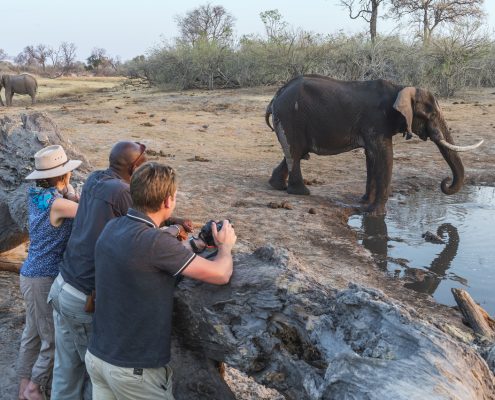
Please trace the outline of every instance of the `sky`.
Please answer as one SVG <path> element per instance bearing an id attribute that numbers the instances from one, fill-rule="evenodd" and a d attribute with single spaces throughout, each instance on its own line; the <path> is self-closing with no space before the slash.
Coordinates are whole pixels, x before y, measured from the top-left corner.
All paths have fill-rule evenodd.
<path id="1" fill-rule="evenodd" d="M 77 58 L 84 61 L 95 47 L 104 48 L 109 56 L 119 56 L 124 61 L 141 54 L 165 40 L 172 40 L 179 35 L 175 18 L 209 1 L 189 0 L 172 1 L 160 0 L 23 0 L 2 0 L 2 32 L 0 36 L 0 48 L 12 57 L 20 53 L 25 46 L 42 43 L 57 48 L 62 41 L 73 42 L 77 47 Z M 289 25 L 318 33 L 330 34 L 342 31 L 346 33 L 364 32 L 367 24 L 362 20 L 351 20 L 346 13 L 338 4 L 338 0 L 308 0 L 304 1 L 286 0 L 219 0 L 210 2 L 214 5 L 223 5 L 235 18 L 235 32 L 237 36 L 253 33 L 265 33 L 259 16 L 260 12 L 277 8 Z M 491 34 L 495 36 L 495 0 L 485 0 L 485 10 L 488 14 L 486 26 Z M 383 34 L 394 33 L 395 25 L 392 21 L 378 21 L 378 31 Z M 404 26 L 400 29 L 408 29 Z"/>

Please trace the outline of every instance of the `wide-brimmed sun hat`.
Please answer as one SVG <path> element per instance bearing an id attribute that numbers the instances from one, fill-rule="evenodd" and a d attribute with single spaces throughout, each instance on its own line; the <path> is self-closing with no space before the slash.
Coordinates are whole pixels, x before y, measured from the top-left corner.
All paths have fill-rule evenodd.
<path id="1" fill-rule="evenodd" d="M 64 175 L 69 172 L 80 166 L 83 161 L 77 160 L 69 160 L 62 146 L 58 145 L 51 145 L 40 150 L 34 155 L 35 163 L 35 170 L 28 175 L 25 179 L 28 180 L 34 180 L 50 178 Z"/>

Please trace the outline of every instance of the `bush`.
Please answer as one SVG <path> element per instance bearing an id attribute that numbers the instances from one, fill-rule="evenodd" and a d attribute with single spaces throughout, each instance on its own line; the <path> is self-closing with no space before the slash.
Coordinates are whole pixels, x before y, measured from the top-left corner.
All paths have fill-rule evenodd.
<path id="1" fill-rule="evenodd" d="M 144 77 L 157 86 L 180 89 L 201 88 L 206 89 L 280 84 L 300 74 L 317 73 L 344 80 L 388 79 L 402 84 L 425 87 L 439 95 L 450 96 L 463 87 L 495 86 L 495 42 L 489 40 L 487 36 L 479 36 L 474 28 L 459 26 L 456 30 L 436 39 L 426 49 L 421 43 L 409 43 L 397 36 L 378 36 L 373 44 L 364 34 L 348 36 L 343 34 L 324 36 L 302 31 L 285 31 L 267 38 L 252 35 L 242 37 L 236 44 L 227 44 L 209 40 L 203 40 L 190 44 L 178 41 L 173 45 L 166 44 L 154 49 L 146 56 L 137 57 L 123 65 L 122 69 L 127 75 Z"/>

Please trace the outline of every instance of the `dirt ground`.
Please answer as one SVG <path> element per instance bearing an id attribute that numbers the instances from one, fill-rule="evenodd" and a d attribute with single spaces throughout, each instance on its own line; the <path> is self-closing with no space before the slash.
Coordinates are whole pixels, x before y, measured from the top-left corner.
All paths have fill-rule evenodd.
<path id="1" fill-rule="evenodd" d="M 312 182 L 310 196 L 294 196 L 271 188 L 268 183 L 271 172 L 284 156 L 274 133 L 265 124 L 263 113 L 277 87 L 235 90 L 165 92 L 141 87 L 123 86 L 116 80 L 74 80 L 40 80 L 39 103 L 32 108 L 47 112 L 61 130 L 88 158 L 96 169 L 106 167 L 109 150 L 115 141 L 127 139 L 141 142 L 158 154 L 150 158 L 172 166 L 178 171 L 180 182 L 176 214 L 190 218 L 199 226 L 209 219 L 231 218 L 239 240 L 235 251 L 250 251 L 265 243 L 286 247 L 304 263 L 312 268 L 316 279 L 335 288 L 343 288 L 352 282 L 381 289 L 388 295 L 415 308 L 421 316 L 446 331 L 464 330 L 459 313 L 454 309 L 435 303 L 431 297 L 405 289 L 399 279 L 388 276 L 375 265 L 369 252 L 357 244 L 356 235 L 347 225 L 348 216 L 356 211 L 358 200 L 364 192 L 366 175 L 364 154 L 361 149 L 335 156 L 322 157 L 311 155 L 311 159 L 302 163 L 303 177 Z M 467 184 L 495 185 L 493 166 L 495 155 L 495 88 L 464 92 L 453 99 L 439 100 L 458 145 L 476 144 L 482 137 L 485 141 L 479 149 L 461 155 L 465 166 Z M 398 134 L 395 138 L 392 196 L 424 187 L 434 191 L 440 191 L 440 181 L 452 173 L 434 144 L 415 138 L 407 142 Z M 25 112 L 30 98 L 16 96 L 10 109 L 0 108 L 0 115 Z M 0 284 L 1 303 L 18 298 L 9 287 Z M 13 356 L 12 343 L 1 342 L 0 354 Z M 268 207 L 269 202 L 289 202 L 292 209 Z"/>

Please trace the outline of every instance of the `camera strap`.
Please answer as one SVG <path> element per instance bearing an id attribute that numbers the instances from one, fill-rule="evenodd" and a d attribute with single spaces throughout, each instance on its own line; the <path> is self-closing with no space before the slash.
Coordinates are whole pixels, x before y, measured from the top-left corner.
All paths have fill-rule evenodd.
<path id="1" fill-rule="evenodd" d="M 199 238 L 191 237 L 189 240 L 189 242 L 194 253 L 198 253 L 202 251 L 197 247 L 197 246 L 195 242 L 195 238 L 196 240 Z"/>

